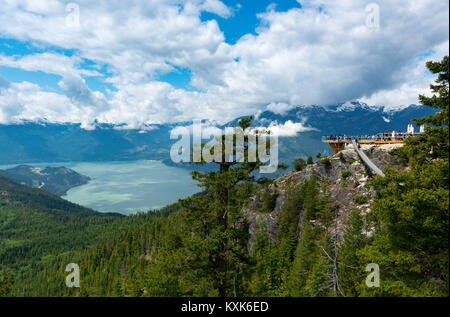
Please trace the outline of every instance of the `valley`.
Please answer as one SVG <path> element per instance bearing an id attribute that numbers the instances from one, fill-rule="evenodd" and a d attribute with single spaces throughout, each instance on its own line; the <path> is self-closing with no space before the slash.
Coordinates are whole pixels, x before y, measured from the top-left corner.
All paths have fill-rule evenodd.
<path id="1" fill-rule="evenodd" d="M 67 309 L 86 314 L 97 304 L 115 311 L 142 308 L 176 315 L 190 312 L 214 315 L 231 312 L 266 312 L 280 317 L 307 311 L 324 314 L 323 309 L 361 314 L 366 307 L 386 313 L 382 298 L 401 309 L 415 306 L 411 300 L 431 305 L 448 302 L 450 291 L 449 216 L 449 2 L 425 0 L 396 1 L 274 0 L 250 1 L 224 0 L 41 1 L 21 0 L 0 0 L 0 298 L 1 312 L 18 310 L 43 305 L 38 311 L 64 313 Z M 64 301 L 62 310 L 55 303 Z"/>
<path id="2" fill-rule="evenodd" d="M 240 162 L 231 168 L 226 161 L 218 163 L 220 168 L 211 169 L 208 163 L 202 167 L 163 161 L 171 144 L 153 137 L 151 142 L 159 142 L 160 160 L 152 160 L 151 146 L 137 146 L 131 135 L 140 136 L 147 133 L 102 128 L 81 132 L 90 137 L 84 140 L 78 128 L 71 126 L 76 140 L 84 144 L 74 156 L 76 160 L 69 160 L 70 149 L 63 153 L 56 146 L 66 132 L 48 139 L 48 131 L 67 128 L 62 125 L 48 124 L 39 137 L 44 144 L 39 153 L 29 146 L 21 154 L 15 153 L 32 167 L 17 167 L 40 175 L 44 170 L 62 166 L 91 178 L 87 184 L 70 188 L 62 198 L 40 188 L 29 188 L 0 176 L 0 295 L 17 296 L 113 296 L 190 297 L 261 296 L 265 297 L 368 296 L 448 296 L 448 238 L 448 207 L 448 118 L 440 112 L 416 107 L 390 114 L 358 104 L 347 104 L 334 107 L 294 109 L 282 115 L 266 112 L 234 122 L 243 129 L 250 126 L 272 128 L 280 133 L 280 158 L 282 163 L 296 162 L 286 171 L 279 167 L 279 173 L 265 177 L 254 175 L 263 162 Z M 374 175 L 364 164 L 351 144 L 333 155 L 328 145 L 321 142 L 320 134 L 354 134 L 375 133 L 385 130 L 400 130 L 421 114 L 426 117 L 414 121 L 419 125 L 434 120 L 439 126 L 426 128 L 424 133 L 407 139 L 403 146 L 365 145 L 359 149 L 384 171 L 381 176 Z M 383 278 L 380 288 L 369 288 L 364 282 L 368 263 L 382 264 L 379 268 Z M 67 263 L 76 263 L 81 268 L 80 287 L 64 287 Z M 44 163 L 44 157 L 66 157 L 58 163 Z M 25 125 L 34 137 L 41 126 Z M 103 141 L 96 144 L 91 136 L 105 133 Z M 120 140 L 128 144 L 123 148 L 112 144 Z M 364 127 L 357 123 L 363 121 L 372 124 Z M 395 125 L 389 122 L 396 116 Z M 116 160 L 107 161 L 108 155 Z"/>

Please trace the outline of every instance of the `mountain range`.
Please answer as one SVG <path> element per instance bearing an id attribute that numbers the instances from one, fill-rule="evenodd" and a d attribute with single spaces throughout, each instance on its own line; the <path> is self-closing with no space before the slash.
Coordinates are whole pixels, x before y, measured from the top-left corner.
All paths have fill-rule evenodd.
<path id="1" fill-rule="evenodd" d="M 172 124 L 149 125 L 139 129 L 129 129 L 123 125 L 98 123 L 94 130 L 83 130 L 78 123 L 53 123 L 41 121 L 39 122 L 25 122 L 0 126 L 0 144 L 3 149 L 0 153 L 0 164 L 7 164 L 41 162 L 99 161 L 138 160 L 144 159 L 169 161 L 170 146 L 177 141 L 170 139 L 170 131 L 177 126 L 189 126 L 191 122 Z M 280 129 L 279 153 L 280 161 L 289 164 L 297 157 L 305 157 L 319 153 L 330 154 L 332 150 L 320 140 L 323 135 L 338 134 L 356 135 L 377 133 L 390 130 L 405 131 L 412 118 L 422 117 L 432 114 L 433 110 L 428 107 L 413 105 L 397 110 L 387 110 L 381 107 L 371 107 L 361 102 L 348 102 L 337 105 L 319 106 L 298 106 L 284 112 L 265 111 L 254 116 L 253 125 L 259 127 L 274 127 Z M 240 118 L 222 125 L 204 119 L 203 124 L 220 128 L 235 126 Z"/>

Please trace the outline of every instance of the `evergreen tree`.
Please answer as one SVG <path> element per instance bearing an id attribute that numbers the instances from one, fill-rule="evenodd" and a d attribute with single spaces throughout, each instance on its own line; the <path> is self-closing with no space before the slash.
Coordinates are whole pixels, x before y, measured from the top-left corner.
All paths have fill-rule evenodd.
<path id="1" fill-rule="evenodd" d="M 246 244 L 248 237 L 248 232 L 240 212 L 243 205 L 244 199 L 249 195 L 242 195 L 242 190 L 246 188 L 248 183 L 256 182 L 254 173 L 262 164 L 259 159 L 254 162 L 249 161 L 249 152 L 256 144 L 251 144 L 247 134 L 243 146 L 243 161 L 238 160 L 237 139 L 239 133 L 236 129 L 236 133 L 232 135 L 233 145 L 232 160 L 227 157 L 224 150 L 221 154 L 221 159 L 213 161 L 219 165 L 219 171 L 202 173 L 197 171 L 192 172 L 193 179 L 197 180 L 204 191 L 204 195 L 195 196 L 182 201 L 185 209 L 185 222 L 191 233 L 184 238 L 189 254 L 192 258 L 191 263 L 192 269 L 200 271 L 199 275 L 209 278 L 212 283 L 212 288 L 208 295 L 223 296 L 233 295 L 242 287 L 236 284 L 236 279 L 239 280 L 243 273 L 243 269 L 248 261 L 248 255 L 246 249 Z M 249 131 L 252 117 L 240 119 L 239 126 L 243 131 Z M 221 144 L 221 149 L 225 149 L 227 136 L 223 135 L 216 138 L 216 142 Z M 256 141 L 259 146 L 263 134 L 268 134 L 264 131 L 256 131 Z M 210 152 L 210 148 L 202 144 L 203 154 L 205 149 Z"/>
<path id="2" fill-rule="evenodd" d="M 356 252 L 361 249 L 366 245 L 368 238 L 363 232 L 365 229 L 363 217 L 358 209 L 353 209 L 345 225 L 343 241 L 339 254 L 339 274 L 340 286 L 344 295 L 347 297 L 353 297 L 358 296 L 358 285 L 365 279 L 365 274 L 359 265 L 359 260 Z"/>
<path id="3" fill-rule="evenodd" d="M 449 152 L 448 109 L 449 105 L 448 92 L 449 87 L 448 82 L 449 74 L 448 55 L 440 62 L 428 62 L 427 66 L 432 73 L 437 74 L 436 84 L 429 86 L 434 93 L 432 97 L 419 96 L 423 106 L 430 106 L 440 110 L 434 115 L 414 120 L 419 124 L 426 124 L 426 131 L 420 136 L 407 139 L 403 147 L 393 152 L 399 155 L 408 166 L 406 170 L 385 169 L 386 177 L 377 179 L 373 184 L 381 189 L 373 205 L 372 217 L 375 230 L 374 240 L 360 251 L 360 264 L 376 263 L 380 266 L 381 283 L 379 288 L 368 288 L 361 286 L 361 295 L 418 296 L 448 296 L 449 292 L 448 234 L 449 224 Z"/>
<path id="4" fill-rule="evenodd" d="M 14 277 L 11 275 L 7 276 L 4 276 L 0 278 L 0 297 L 3 296 L 9 296 L 14 283 Z"/>
<path id="5" fill-rule="evenodd" d="M 299 158 L 294 161 L 294 168 L 296 171 L 300 171 L 304 169 L 304 168 L 307 164 L 303 158 Z"/>

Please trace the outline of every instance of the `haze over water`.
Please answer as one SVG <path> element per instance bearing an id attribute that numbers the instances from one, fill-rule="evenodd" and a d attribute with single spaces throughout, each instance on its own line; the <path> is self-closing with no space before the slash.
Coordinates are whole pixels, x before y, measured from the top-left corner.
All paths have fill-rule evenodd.
<path id="1" fill-rule="evenodd" d="M 74 162 L 52 163 L 27 163 L 26 165 L 37 167 L 56 166 L 64 166 L 72 169 L 79 173 L 93 178 L 88 184 L 72 188 L 63 198 L 75 203 L 103 212 L 116 212 L 124 214 L 130 214 L 139 211 L 146 211 L 152 209 L 158 209 L 174 202 L 181 198 L 185 198 L 194 194 L 200 189 L 192 179 L 188 170 L 167 166 L 159 161 L 122 161 L 118 162 Z M 13 167 L 9 165 L 0 168 Z"/>

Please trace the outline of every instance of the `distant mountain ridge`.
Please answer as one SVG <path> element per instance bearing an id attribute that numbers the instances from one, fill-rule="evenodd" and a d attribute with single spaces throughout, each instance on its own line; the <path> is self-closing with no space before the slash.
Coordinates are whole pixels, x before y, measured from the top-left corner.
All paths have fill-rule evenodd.
<path id="1" fill-rule="evenodd" d="M 336 134 L 355 135 L 374 134 L 386 131 L 406 131 L 407 125 L 412 123 L 411 119 L 424 117 L 436 113 L 433 109 L 417 105 L 413 105 L 397 110 L 386 110 L 382 107 L 378 108 L 369 106 L 367 104 L 358 102 L 349 102 L 336 105 L 320 106 L 296 107 L 282 114 L 278 114 L 271 111 L 265 111 L 256 115 L 253 121 L 253 125 L 267 127 L 271 124 L 275 124 L 282 125 L 289 121 L 302 123 L 304 127 L 310 129 L 306 131 L 297 133 L 294 137 L 279 137 L 279 156 L 281 161 L 290 164 L 298 157 L 304 157 L 313 156 L 320 152 L 325 155 L 332 154 L 331 148 L 326 144 L 321 142 L 322 136 Z M 240 118 L 238 118 L 227 124 L 227 126 L 232 126 L 236 125 Z"/>
<path id="2" fill-rule="evenodd" d="M 176 141 L 170 139 L 170 131 L 178 125 L 185 126 L 193 124 L 189 122 L 174 124 L 164 124 L 147 126 L 141 129 L 127 129 L 125 125 L 98 124 L 95 130 L 84 130 L 77 124 L 71 123 L 63 124 L 44 122 L 26 122 L 21 124 L 0 125 L 0 160 L 0 164 L 44 162 L 97 161 L 140 160 L 144 159 L 155 160 L 170 160 L 170 148 Z M 310 128 L 291 137 L 281 137 L 279 150 L 280 154 L 280 160 L 289 164 L 297 157 L 305 157 L 319 153 L 331 153 L 329 147 L 321 142 L 321 136 L 332 134 L 370 134 L 391 130 L 404 131 L 414 117 L 418 118 L 435 113 L 431 108 L 414 105 L 395 111 L 372 107 L 360 102 L 348 102 L 336 105 L 320 106 L 301 106 L 293 108 L 281 114 L 270 111 L 265 111 L 256 115 L 253 124 L 257 126 L 268 126 L 272 124 L 282 125 L 289 121 L 300 123 L 305 127 Z M 223 125 L 217 125 L 213 122 L 206 120 L 206 125 L 216 125 L 219 129 L 228 126 L 235 126 L 240 118 L 237 118 Z"/>
<path id="3" fill-rule="evenodd" d="M 88 183 L 91 178 L 80 174 L 68 168 L 62 167 L 47 167 L 42 169 L 26 165 L 21 165 L 5 170 L 0 170 L 0 175 L 4 176 L 20 184 L 35 188 L 42 188 L 56 195 L 61 196 L 65 195 L 69 189 Z"/>
<path id="4" fill-rule="evenodd" d="M 296 122 L 302 122 L 307 126 L 319 131 L 324 135 L 331 134 L 371 134 L 389 130 L 406 131 L 406 127 L 411 121 L 412 117 L 422 117 L 434 113 L 432 109 L 417 105 L 411 105 L 405 108 L 398 110 L 390 109 L 386 110 L 382 107 L 371 107 L 364 103 L 356 102 L 351 102 L 336 105 L 318 106 L 296 107 L 282 114 L 278 114 L 271 111 L 265 111 L 256 115 L 253 124 L 257 126 L 260 125 L 267 127 L 271 122 L 284 123 L 289 120 Z M 239 118 L 227 124 L 231 126 L 238 122 Z"/>

